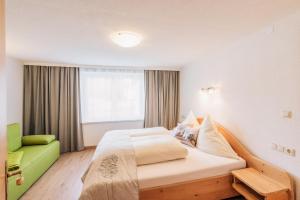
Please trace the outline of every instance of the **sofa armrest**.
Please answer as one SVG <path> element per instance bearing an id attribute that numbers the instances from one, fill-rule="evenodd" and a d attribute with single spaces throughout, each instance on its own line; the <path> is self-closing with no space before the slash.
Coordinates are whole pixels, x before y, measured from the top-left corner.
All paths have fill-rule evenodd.
<path id="1" fill-rule="evenodd" d="M 30 135 L 26 136 L 23 136 L 22 139 L 22 144 L 23 146 L 40 145 L 46 145 L 55 140 L 55 136 L 53 135 Z"/>

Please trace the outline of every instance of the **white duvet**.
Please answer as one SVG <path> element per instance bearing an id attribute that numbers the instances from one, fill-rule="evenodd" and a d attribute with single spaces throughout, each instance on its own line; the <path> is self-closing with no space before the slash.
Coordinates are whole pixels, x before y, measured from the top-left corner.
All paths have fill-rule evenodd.
<path id="1" fill-rule="evenodd" d="M 137 165 L 142 165 L 155 163 L 173 160 L 185 158 L 187 156 L 188 152 L 186 148 L 176 139 L 172 136 L 167 134 L 163 134 L 159 135 L 152 135 L 136 137 L 131 137 L 131 138 L 135 152 L 136 161 Z"/>
<path id="2" fill-rule="evenodd" d="M 168 135 L 169 133 L 169 132 L 166 128 L 162 127 L 152 127 L 154 128 L 150 128 L 136 129 L 124 130 L 124 132 L 128 132 L 129 134 L 129 136 L 134 137 L 146 136 L 155 135 Z"/>

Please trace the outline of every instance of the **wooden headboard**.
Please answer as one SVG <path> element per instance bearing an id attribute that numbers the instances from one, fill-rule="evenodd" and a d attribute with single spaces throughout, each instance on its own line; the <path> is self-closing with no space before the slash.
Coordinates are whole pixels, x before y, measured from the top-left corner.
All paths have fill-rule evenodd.
<path id="1" fill-rule="evenodd" d="M 216 122 L 215 123 L 219 132 L 225 137 L 237 154 L 245 160 L 247 164 L 247 167 L 251 167 L 255 169 L 269 177 L 277 181 L 290 189 L 290 200 L 294 200 L 295 198 L 294 189 L 294 185 L 293 180 L 289 174 L 284 170 L 269 163 L 257 157 L 256 157 L 247 150 L 231 132 L 223 127 L 222 125 Z M 199 117 L 197 121 L 201 124 L 203 120 L 203 118 Z"/>

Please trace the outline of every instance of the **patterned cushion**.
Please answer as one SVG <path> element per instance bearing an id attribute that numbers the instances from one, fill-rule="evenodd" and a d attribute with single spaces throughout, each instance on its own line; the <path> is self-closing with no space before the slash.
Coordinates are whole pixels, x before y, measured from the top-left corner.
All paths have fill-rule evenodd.
<path id="1" fill-rule="evenodd" d="M 178 123 L 176 127 L 171 131 L 171 135 L 175 137 L 182 137 L 184 133 L 185 128 L 190 127 L 189 125 L 185 125 L 185 124 Z"/>
<path id="2" fill-rule="evenodd" d="M 181 141 L 181 143 L 194 147 L 196 146 L 199 129 L 199 127 L 197 128 L 193 128 L 193 126 L 191 125 L 182 124 L 178 123 L 177 127 L 176 127 L 171 131 L 171 135 L 175 137 Z"/>
<path id="3" fill-rule="evenodd" d="M 192 128 L 188 127 L 186 128 L 185 129 L 183 135 L 181 139 L 181 142 L 184 144 L 194 147 L 196 146 L 199 130 L 199 128 Z"/>

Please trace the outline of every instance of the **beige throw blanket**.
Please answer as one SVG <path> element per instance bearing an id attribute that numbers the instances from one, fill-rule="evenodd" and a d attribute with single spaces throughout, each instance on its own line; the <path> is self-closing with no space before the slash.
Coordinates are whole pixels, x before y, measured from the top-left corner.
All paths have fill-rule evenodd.
<path id="1" fill-rule="evenodd" d="M 155 128 L 120 130 L 107 132 L 98 145 L 89 168 L 86 171 L 82 178 L 84 184 L 80 198 L 80 200 L 139 200 L 139 190 L 137 178 L 137 167 L 135 151 L 132 140 L 132 138 L 154 135 L 164 135 L 168 134 L 168 130 L 162 127 L 155 127 Z"/>
<path id="2" fill-rule="evenodd" d="M 89 167 L 82 178 L 83 183 L 84 183 L 82 192 L 79 200 L 139 200 L 139 190 L 137 178 L 137 170 L 134 150 L 128 131 L 112 131 L 105 134 L 97 148 L 92 161 Z"/>

